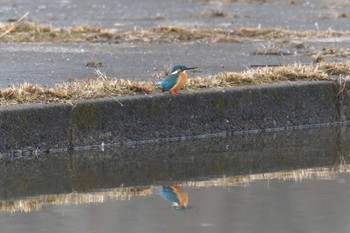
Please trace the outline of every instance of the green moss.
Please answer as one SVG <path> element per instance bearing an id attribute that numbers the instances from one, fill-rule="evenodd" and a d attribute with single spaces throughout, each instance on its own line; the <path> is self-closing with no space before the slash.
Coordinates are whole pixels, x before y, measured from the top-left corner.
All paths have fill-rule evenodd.
<path id="1" fill-rule="evenodd" d="M 79 128 L 81 127 L 86 128 L 90 128 L 94 126 L 96 121 L 97 108 L 96 107 L 94 104 L 78 104 L 73 110 L 72 125 Z"/>
<path id="2" fill-rule="evenodd" d="M 331 101 L 336 103 L 338 100 L 338 94 L 340 90 L 339 84 L 338 86 L 336 83 L 332 83 L 332 84 L 327 85 L 327 93 L 326 91 L 327 98 L 333 100 Z"/>
<path id="3" fill-rule="evenodd" d="M 227 104 L 225 99 L 224 95 L 218 95 L 214 97 L 212 101 L 213 104 L 217 110 L 221 115 L 225 115 L 224 114 L 226 111 Z"/>
<path id="4" fill-rule="evenodd" d="M 28 120 L 28 116 L 22 112 L 22 114 L 20 114 L 16 117 L 13 118 L 13 122 L 15 122 L 15 123 L 11 125 L 15 127 L 15 128 L 19 128 L 24 131 L 25 131 L 29 130 L 30 126 L 30 121 Z M 16 119 L 17 117 L 17 121 Z"/>
<path id="5" fill-rule="evenodd" d="M 153 101 L 151 105 L 150 111 L 151 109 L 151 115 L 157 115 L 159 112 L 159 104 L 154 101 Z"/>
<path id="6" fill-rule="evenodd" d="M 239 99 L 235 98 L 231 103 L 232 108 L 235 109 L 239 109 L 240 105 L 240 103 Z"/>
<path id="7" fill-rule="evenodd" d="M 137 106 L 142 112 L 144 116 L 150 117 L 155 116 L 159 114 L 159 110 L 160 108 L 159 103 L 155 102 L 157 101 L 153 101 L 149 104 L 141 104 Z"/>
<path id="8" fill-rule="evenodd" d="M 96 172 L 94 169 L 88 168 L 84 170 L 77 169 L 80 171 L 77 173 L 73 173 L 72 176 L 72 181 L 74 190 L 78 192 L 84 192 L 89 191 L 96 188 L 97 187 Z"/>
<path id="9" fill-rule="evenodd" d="M 305 108 L 304 103 L 304 99 L 302 97 L 295 95 L 294 94 L 294 98 L 293 102 L 296 109 L 296 111 L 303 111 Z"/>
<path id="10" fill-rule="evenodd" d="M 30 185 L 32 178 L 33 177 L 28 176 L 28 173 L 27 176 L 22 178 L 14 179 L 11 183 L 8 188 L 10 190 L 18 195 L 24 195 L 28 192 L 28 188 L 30 191 Z"/>
<path id="11" fill-rule="evenodd" d="M 280 92 L 275 92 L 274 94 L 274 98 L 278 104 L 283 104 L 285 101 L 285 96 Z"/>
<path id="12" fill-rule="evenodd" d="M 277 153 L 275 156 L 275 160 L 278 165 L 281 166 L 282 166 L 287 162 L 286 159 L 285 155 L 282 153 Z"/>
<path id="13" fill-rule="evenodd" d="M 220 155 L 222 156 L 217 156 L 212 162 L 212 171 L 214 171 L 216 173 L 222 173 L 226 172 L 228 168 L 228 164 L 230 163 L 229 159 L 224 155 Z"/>
<path id="14" fill-rule="evenodd" d="M 151 164 L 153 165 L 145 166 L 145 177 L 152 180 L 158 180 L 162 179 L 162 165 L 156 164 Z"/>

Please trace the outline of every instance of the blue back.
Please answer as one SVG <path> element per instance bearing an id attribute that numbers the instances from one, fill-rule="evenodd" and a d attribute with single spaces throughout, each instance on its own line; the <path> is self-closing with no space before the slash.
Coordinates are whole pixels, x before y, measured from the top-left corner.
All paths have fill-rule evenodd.
<path id="1" fill-rule="evenodd" d="M 157 85 L 162 86 L 164 91 L 169 91 L 176 83 L 179 76 L 179 73 L 175 74 L 170 74 L 166 76 L 162 82 L 157 83 Z"/>
<path id="2" fill-rule="evenodd" d="M 171 187 L 163 187 L 163 188 L 156 190 L 156 193 L 166 200 L 173 202 L 174 202 L 178 203 L 179 201 L 179 200 L 176 193 L 174 191 Z"/>
<path id="3" fill-rule="evenodd" d="M 179 69 L 180 69 L 185 66 L 178 64 L 174 64 L 169 74 L 161 82 L 155 83 L 156 85 L 161 86 L 163 87 L 163 91 L 169 91 L 177 82 L 179 75 L 179 73 L 173 74 L 172 73 Z"/>

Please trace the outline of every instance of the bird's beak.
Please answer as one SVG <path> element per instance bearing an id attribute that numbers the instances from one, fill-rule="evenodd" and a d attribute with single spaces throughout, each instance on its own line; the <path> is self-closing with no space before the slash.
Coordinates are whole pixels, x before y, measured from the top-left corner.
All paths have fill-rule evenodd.
<path id="1" fill-rule="evenodd" d="M 199 67 L 186 67 L 185 70 L 190 70 L 198 68 Z"/>

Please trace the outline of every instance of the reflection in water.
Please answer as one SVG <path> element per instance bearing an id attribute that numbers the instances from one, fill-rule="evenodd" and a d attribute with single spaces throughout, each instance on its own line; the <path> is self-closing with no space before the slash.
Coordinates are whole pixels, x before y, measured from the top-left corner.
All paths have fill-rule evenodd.
<path id="1" fill-rule="evenodd" d="M 151 187 L 132 187 L 128 188 L 118 188 L 109 190 L 92 192 L 88 193 L 72 193 L 68 194 L 46 195 L 42 195 L 25 199 L 12 200 L 6 201 L 0 201 L 0 211 L 5 212 L 28 212 L 37 211 L 41 210 L 43 205 L 74 205 L 90 203 L 102 203 L 108 200 L 130 200 L 131 197 L 151 195 L 152 191 Z"/>
<path id="2" fill-rule="evenodd" d="M 299 182 L 305 179 L 337 179 L 338 175 L 349 170 L 350 158 L 350 127 L 333 127 L 298 131 L 276 132 L 258 135 L 241 135 L 224 139 L 213 139 L 157 145 L 115 148 L 104 151 L 76 151 L 70 154 L 63 155 L 59 153 L 36 157 L 25 156 L 17 158 L 7 157 L 0 158 L 0 211 L 7 212 L 23 212 L 40 211 L 44 206 L 53 205 L 63 205 L 93 203 L 102 203 L 108 200 L 128 200 L 133 197 L 155 195 L 160 196 L 173 203 L 175 208 L 182 209 L 187 208 L 189 198 L 194 208 L 198 198 L 186 195 L 186 187 L 217 187 L 244 186 L 252 182 L 264 180 L 293 180 Z M 173 180 L 184 181 L 174 186 Z M 161 198 L 154 199 L 161 203 Z M 160 184 L 157 186 L 150 186 L 150 184 Z"/>
<path id="3" fill-rule="evenodd" d="M 155 195 L 159 195 L 165 199 L 172 202 L 175 209 L 184 209 L 188 207 L 188 194 L 182 187 L 218 187 L 243 186 L 253 182 L 264 180 L 278 180 L 282 181 L 293 180 L 297 182 L 308 179 L 327 180 L 332 180 L 337 179 L 338 175 L 342 173 L 349 173 L 350 169 L 350 165 L 345 164 L 341 164 L 336 166 L 294 170 L 270 173 L 253 174 L 247 175 L 226 177 L 201 181 L 193 181 L 167 186 L 156 186 L 134 187 L 124 188 L 126 187 L 98 191 L 87 193 L 76 193 L 52 195 L 44 195 L 23 199 L 0 201 L 0 211 L 13 213 L 16 212 L 22 212 L 26 213 L 34 211 L 40 211 L 44 205 L 75 205 L 91 203 L 102 203 L 108 200 L 116 200 L 125 201 L 129 200 L 133 197 Z"/>
<path id="4" fill-rule="evenodd" d="M 149 145 L 130 146 L 124 146 L 113 148 L 106 147 L 104 151 L 97 150 L 77 151 L 66 153 L 52 153 L 36 156 L 17 154 L 12 154 L 0 156 L 0 200 L 19 199 L 19 198 L 50 194 L 70 193 L 75 191 L 79 193 L 85 193 L 97 190 L 104 190 L 117 187 L 133 187 L 148 186 L 153 184 L 166 185 L 172 185 L 171 181 L 182 181 L 197 180 L 210 177 L 237 176 L 248 174 L 258 174 L 315 167 L 324 167 L 333 166 L 340 163 L 339 157 L 343 157 L 344 162 L 350 163 L 350 156 L 346 156 L 350 150 L 350 127 L 346 128 L 328 128 L 283 132 L 276 132 L 254 135 L 241 135 L 225 138 L 209 139 Z"/>
<path id="5" fill-rule="evenodd" d="M 350 165 L 343 164 L 333 167 L 326 167 L 294 170 L 270 173 L 253 174 L 240 176 L 225 177 L 221 178 L 208 180 L 204 181 L 191 181 L 184 184 L 189 187 L 213 187 L 218 186 L 220 187 L 225 186 L 246 185 L 250 183 L 265 180 L 277 180 L 284 181 L 293 180 L 296 182 L 300 182 L 303 180 L 314 180 L 312 179 L 321 180 L 335 180 L 340 173 L 349 173 L 350 169 Z"/>
<path id="6" fill-rule="evenodd" d="M 177 184 L 170 186 L 164 186 L 155 190 L 155 193 L 159 195 L 165 199 L 166 200 L 170 201 L 175 209 L 183 209 L 187 208 L 188 202 L 188 194 Z"/>

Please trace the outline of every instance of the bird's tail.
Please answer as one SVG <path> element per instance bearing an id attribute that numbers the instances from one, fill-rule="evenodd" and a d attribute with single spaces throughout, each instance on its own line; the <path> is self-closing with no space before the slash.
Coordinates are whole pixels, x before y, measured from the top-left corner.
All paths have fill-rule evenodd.
<path id="1" fill-rule="evenodd" d="M 165 92 L 164 85 L 163 87 L 162 82 L 158 82 L 154 84 L 157 86 L 161 86 L 162 88 L 162 92 Z"/>

